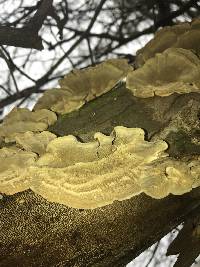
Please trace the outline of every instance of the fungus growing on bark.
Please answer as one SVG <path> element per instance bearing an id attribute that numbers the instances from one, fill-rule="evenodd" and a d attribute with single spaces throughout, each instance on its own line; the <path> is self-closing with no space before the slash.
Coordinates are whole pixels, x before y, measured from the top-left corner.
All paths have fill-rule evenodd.
<path id="1" fill-rule="evenodd" d="M 46 152 L 46 148 L 50 141 L 51 141 L 58 137 L 54 134 L 50 132 L 46 131 L 44 131 L 40 133 L 34 133 L 30 131 L 28 131 L 24 133 L 19 133 L 15 134 L 14 138 L 15 140 L 17 145 L 24 150 L 36 153 L 40 155 L 44 154 Z"/>
<path id="2" fill-rule="evenodd" d="M 95 66 L 80 70 L 74 70 L 68 74 L 62 79 L 59 82 L 61 88 L 55 89 L 50 90 L 45 92 L 43 96 L 38 101 L 34 108 L 36 110 L 43 108 L 46 108 L 58 113 L 68 113 L 75 109 L 80 108 L 84 103 L 93 99 L 98 96 L 102 95 L 114 87 L 119 81 L 123 79 L 132 68 L 125 59 L 111 59 Z"/>
<path id="3" fill-rule="evenodd" d="M 50 166 L 54 168 L 60 168 L 69 166 L 79 162 L 86 162 L 93 161 L 97 158 L 96 151 L 98 145 L 96 142 L 86 143 L 82 143 L 77 140 L 76 137 L 72 136 L 73 135 L 69 135 L 67 136 L 59 137 L 50 142 L 47 146 L 46 153 L 41 157 L 40 158 L 37 163 L 38 166 Z"/>
<path id="4" fill-rule="evenodd" d="M 161 140 L 150 142 L 144 140 L 144 131 L 139 128 L 129 128 L 117 126 L 109 137 L 99 133 L 94 134 L 97 141 L 86 143 L 80 143 L 74 136 L 70 136 L 59 137 L 50 141 L 46 148 L 46 151 L 39 159 L 35 153 L 21 150 L 15 147 L 0 149 L 0 157 L 5 158 L 5 165 L 2 165 L 0 171 L 0 192 L 11 194 L 30 188 L 36 193 L 53 202 L 57 202 L 75 208 L 91 209 L 104 206 L 110 204 L 116 200 L 124 200 L 143 192 L 155 198 L 162 198 L 166 196 L 170 193 L 177 194 L 182 194 L 191 190 L 192 187 L 200 185 L 199 175 L 199 170 L 193 163 L 192 172 L 188 163 L 169 158 L 165 151 L 168 147 L 167 143 Z M 9 170 L 4 166 L 10 166 Z M 28 149 L 25 145 L 23 148 Z"/>
<path id="5" fill-rule="evenodd" d="M 103 158 L 109 155 L 114 150 L 113 147 L 114 136 L 107 136 L 99 132 L 98 132 L 94 134 L 94 139 L 96 139 L 98 143 L 97 151 L 97 155 L 99 159 L 102 158 Z"/>
<path id="6" fill-rule="evenodd" d="M 185 162 L 178 161 L 170 159 L 169 157 L 164 160 L 155 162 L 150 166 L 146 166 L 142 169 L 140 178 L 142 183 L 141 186 L 144 192 L 154 198 L 162 198 L 166 196 L 170 193 L 177 195 L 183 194 L 189 191 L 193 188 L 194 179 L 191 175 L 189 168 Z"/>
<path id="7" fill-rule="evenodd" d="M 132 70 L 132 66 L 128 65 L 127 60 L 123 59 L 111 59 L 104 62 L 93 67 L 88 68 L 80 70 L 74 70 L 68 74 L 62 79 L 59 81 L 60 87 L 68 90 L 75 95 L 79 95 L 88 101 L 108 91 L 115 86 L 118 81 L 126 77 L 127 73 Z"/>
<path id="8" fill-rule="evenodd" d="M 200 60 L 192 51 L 180 48 L 169 48 L 162 53 L 158 53 L 155 57 L 148 60 L 146 62 L 142 67 L 134 71 L 128 73 L 126 84 L 127 84 L 127 88 L 131 90 L 135 96 L 140 97 L 152 97 L 155 95 L 163 96 L 167 96 L 176 92 L 179 93 L 200 92 Z"/>
<path id="9" fill-rule="evenodd" d="M 49 162 L 49 157 L 42 156 L 42 161 L 38 161 L 40 169 L 34 167 L 30 170 L 34 174 L 31 184 L 31 189 L 50 201 L 61 203 L 72 207 L 79 208 L 90 209 L 104 206 L 111 203 L 115 200 L 124 200 L 143 192 L 155 198 L 161 198 L 166 196 L 170 193 L 177 194 L 182 194 L 192 189 L 194 180 L 186 163 L 170 159 L 165 152 L 167 145 L 164 141 L 148 142 L 144 140 L 144 133 L 142 129 L 136 128 L 127 128 L 120 126 L 115 127 L 115 133 L 108 137 L 98 133 L 94 135 L 98 140 L 98 147 L 95 142 L 87 143 L 90 152 L 88 157 L 88 150 L 82 150 L 82 153 L 77 154 L 79 147 L 83 145 L 71 136 L 58 138 L 58 145 L 54 139 L 49 145 L 53 154 L 58 154 L 61 159 L 61 152 L 56 148 L 65 146 L 64 154 L 70 156 L 64 156 L 59 163 L 57 158 L 53 166 L 53 157 Z M 70 159 L 72 147 L 67 148 L 66 143 L 70 143 L 70 139 L 73 146 L 76 152 L 75 160 Z M 83 153 L 86 159 L 83 162 Z M 101 153 L 99 158 L 97 151 Z M 106 156 L 101 155 L 103 151 Z"/>
<path id="10" fill-rule="evenodd" d="M 0 149 L 0 163 L 1 161 L 0 168 L 0 191 L 1 193 L 10 194 L 14 194 L 18 192 L 23 191 L 29 188 L 30 188 L 30 186 L 29 173 L 27 172 L 28 168 L 28 166 L 33 165 L 34 165 L 37 158 L 37 156 L 35 153 L 31 152 L 24 151 L 14 146 L 6 148 L 6 147 Z"/>
<path id="11" fill-rule="evenodd" d="M 147 43 L 143 48 L 137 51 L 136 62 L 136 67 L 140 67 L 145 64 L 146 61 L 156 55 L 156 53 L 161 53 L 165 51 L 167 49 L 171 47 L 181 48 L 188 49 L 195 51 L 196 53 L 200 53 L 200 45 L 199 47 L 200 39 L 200 19 L 196 19 L 189 23 L 182 23 L 170 27 L 170 26 L 165 27 L 160 30 L 156 32 L 154 38 Z"/>
<path id="12" fill-rule="evenodd" d="M 77 95 L 77 96 L 68 91 L 68 90 L 60 88 L 53 88 L 55 89 L 50 89 L 46 91 L 45 92 L 41 98 L 39 99 L 34 108 L 34 110 L 39 110 L 42 108 L 49 109 L 57 113 L 61 114 L 68 113 L 76 109 L 79 109 L 85 102 L 85 100 L 81 97 Z"/>
<path id="13" fill-rule="evenodd" d="M 40 168 L 32 167 L 29 172 L 34 174 L 31 184 L 31 189 L 35 192 L 41 195 L 50 201 L 61 203 L 76 208 L 94 208 L 104 206 L 111 203 L 115 200 L 122 200 L 133 196 L 143 191 L 140 185 L 140 173 L 142 168 L 153 161 L 166 156 L 163 151 L 167 148 L 167 144 L 163 141 L 152 142 L 154 143 L 144 141 L 144 133 L 142 129 L 136 128 L 130 129 L 120 126 L 115 128 L 115 135 L 114 139 L 99 133 L 94 135 L 98 142 L 92 142 L 83 144 L 79 142 L 72 136 L 61 137 L 54 140 L 47 146 L 48 153 L 42 156 L 38 161 Z M 98 156 L 97 150 L 102 156 L 101 152 L 107 152 L 105 157 Z M 100 150 L 101 146 L 102 141 L 102 150 Z"/>
<path id="14" fill-rule="evenodd" d="M 49 125 L 52 125 L 57 120 L 57 116 L 53 112 L 46 109 L 43 109 L 33 112 L 25 108 L 14 108 L 5 118 L 3 122 L 0 126 L 0 137 L 6 138 L 5 139 L 5 141 L 8 142 L 14 141 L 14 137 L 16 133 L 23 133 L 29 131 L 36 132 L 43 131 L 47 129 Z"/>

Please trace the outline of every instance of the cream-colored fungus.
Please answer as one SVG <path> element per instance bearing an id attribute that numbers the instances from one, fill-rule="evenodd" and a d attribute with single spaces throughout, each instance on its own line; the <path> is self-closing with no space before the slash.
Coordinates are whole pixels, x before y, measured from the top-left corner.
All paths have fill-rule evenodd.
<path id="1" fill-rule="evenodd" d="M 38 101 L 34 108 L 36 110 L 43 108 L 49 109 L 57 113 L 68 113 L 83 106 L 85 102 L 89 101 L 105 93 L 110 90 L 121 80 L 126 77 L 128 72 L 132 70 L 132 68 L 125 59 L 110 59 L 106 61 L 95 66 L 80 70 L 74 70 L 68 74 L 63 77 L 59 82 L 61 88 L 57 88 L 51 89 L 45 92 L 43 96 Z"/>
<path id="2" fill-rule="evenodd" d="M 58 137 L 50 141 L 46 147 L 46 151 L 40 158 L 32 152 L 28 152 L 17 148 L 6 148 L 0 149 L 0 155 L 6 158 L 6 166 L 10 166 L 8 170 L 2 167 L 0 178 L 0 191 L 3 193 L 12 194 L 16 192 L 30 188 L 36 193 L 51 201 L 60 203 L 75 208 L 91 209 L 104 206 L 110 204 L 116 200 L 124 200 L 143 192 L 155 198 L 162 198 L 166 196 L 170 193 L 177 194 L 182 194 L 191 190 L 192 188 L 200 185 L 199 174 L 199 169 L 195 166 L 191 169 L 188 163 L 173 159 L 171 159 L 165 151 L 168 147 L 167 143 L 161 140 L 150 142 L 144 140 L 144 131 L 139 128 L 128 128 L 121 126 L 117 126 L 111 136 L 106 136 L 100 133 L 95 134 L 96 141 L 88 143 L 81 143 L 73 136 Z M 19 160 L 15 150 L 20 155 Z M 25 150 L 27 147 L 21 144 Z"/>
<path id="3" fill-rule="evenodd" d="M 199 47 L 200 39 L 200 19 L 196 18 L 198 19 L 194 19 L 191 23 L 181 23 L 177 25 L 165 27 L 156 32 L 154 38 L 150 41 L 141 49 L 137 51 L 136 62 L 136 67 L 140 67 L 145 64 L 145 63 L 148 59 L 153 58 L 156 54 L 157 53 L 161 53 L 165 51 L 167 49 L 171 47 L 182 48 L 190 50 L 193 50 L 195 53 L 200 54 L 200 45 Z"/>
<path id="4" fill-rule="evenodd" d="M 140 68 L 134 71 L 130 72 L 127 77 L 127 88 L 130 89 L 134 96 L 145 98 L 148 97 L 152 97 L 155 95 L 163 96 L 167 96 L 176 92 L 181 94 L 185 93 L 196 92 L 200 92 L 200 59 L 192 51 L 180 48 L 170 48 L 161 53 L 156 54 L 156 56 L 146 61 L 144 65 Z"/>
<path id="5" fill-rule="evenodd" d="M 56 122 L 57 118 L 56 114 L 49 110 L 45 109 L 43 109 L 33 112 L 25 108 L 14 108 L 5 118 L 3 122 L 0 126 L 0 137 L 4 139 L 5 137 L 5 141 L 8 142 L 14 141 L 14 137 L 16 133 L 24 133 L 27 131 L 37 132 L 46 130 L 47 129 L 49 125 L 51 125 Z"/>

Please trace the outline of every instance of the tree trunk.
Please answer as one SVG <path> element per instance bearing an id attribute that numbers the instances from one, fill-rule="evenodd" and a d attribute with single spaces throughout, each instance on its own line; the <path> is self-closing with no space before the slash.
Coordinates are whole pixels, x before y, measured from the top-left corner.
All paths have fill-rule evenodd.
<path id="1" fill-rule="evenodd" d="M 171 196 L 157 200 L 142 194 L 123 201 L 116 201 L 110 205 L 92 210 L 83 210 L 70 208 L 63 205 L 48 202 L 30 190 L 10 196 L 4 195 L 0 203 L 1 207 L 0 214 L 0 266 L 21 266 L 79 266 L 83 267 L 88 266 L 116 266 L 123 266 L 129 262 L 147 248 L 162 237 L 179 224 L 189 218 L 190 214 L 199 213 L 200 209 L 200 191 L 197 187 L 189 193 L 179 196 Z M 200 154 L 200 145 L 192 140 L 199 140 L 200 129 L 199 124 L 199 117 L 200 95 L 193 93 L 181 95 L 176 94 L 166 97 L 156 97 L 144 99 L 134 97 L 121 83 L 116 88 L 88 103 L 79 110 L 59 117 L 58 122 L 48 129 L 60 136 L 72 134 L 84 142 L 92 140 L 94 132 L 100 131 L 105 134 L 109 134 L 117 124 L 129 127 L 140 127 L 146 130 L 146 140 L 156 139 L 161 137 L 169 143 L 168 155 L 175 158 L 189 157 Z M 172 131 L 175 124 L 178 131 Z"/>

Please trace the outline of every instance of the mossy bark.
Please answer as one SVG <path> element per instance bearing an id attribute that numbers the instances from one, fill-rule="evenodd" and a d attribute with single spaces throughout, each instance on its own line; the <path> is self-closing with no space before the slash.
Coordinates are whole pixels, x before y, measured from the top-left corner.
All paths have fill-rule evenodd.
<path id="1" fill-rule="evenodd" d="M 200 212 L 200 191 L 199 188 L 180 196 L 169 196 L 163 199 L 157 200 L 142 194 L 125 201 L 116 201 L 111 205 L 91 210 L 80 210 L 49 202 L 34 193 L 30 190 L 10 196 L 4 196 L 0 202 L 0 266 L 25 266 L 77 266 L 81 267 L 90 266 L 100 267 L 113 266 L 124 266 L 144 250 L 162 237 L 179 224 L 190 217 L 191 213 Z M 180 95 L 176 94 L 166 97 L 156 97 L 144 99 L 134 97 L 121 83 L 116 88 L 88 103 L 79 110 L 59 117 L 58 121 L 48 129 L 60 136 L 72 134 L 84 142 L 93 139 L 93 134 L 98 131 L 108 134 L 112 131 L 114 126 L 121 125 L 128 127 L 142 127 L 145 131 L 147 140 L 156 139 L 161 137 L 169 143 L 168 153 L 171 157 L 188 158 L 200 155 L 199 134 L 199 119 L 200 95 L 192 94 Z"/>

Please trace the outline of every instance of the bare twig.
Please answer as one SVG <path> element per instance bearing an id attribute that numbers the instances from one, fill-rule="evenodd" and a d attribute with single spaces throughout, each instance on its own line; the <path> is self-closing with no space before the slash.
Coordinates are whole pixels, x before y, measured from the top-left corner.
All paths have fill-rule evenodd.
<path id="1" fill-rule="evenodd" d="M 94 60 L 93 53 L 91 48 L 90 41 L 89 37 L 87 38 L 86 38 L 88 46 L 89 54 L 92 66 L 93 64 L 94 66 Z"/>
<path id="2" fill-rule="evenodd" d="M 0 88 L 6 93 L 10 96 L 11 96 L 10 90 L 9 92 L 4 86 L 0 85 Z"/>
<path id="3" fill-rule="evenodd" d="M 11 65 L 9 60 L 6 56 L 2 50 L 0 50 L 0 57 L 2 57 L 5 61 L 7 65 L 9 70 L 10 70 L 10 74 L 12 78 L 13 82 L 15 86 L 16 91 L 17 95 L 19 93 L 19 89 L 15 78 L 13 70 L 13 66 Z M 2 49 L 2 46 L 1 47 Z"/>
<path id="4" fill-rule="evenodd" d="M 9 63 L 10 66 L 12 66 L 12 71 L 14 72 L 15 69 L 18 71 L 24 76 L 28 79 L 35 83 L 36 81 L 18 67 L 13 61 L 10 55 L 6 49 L 2 46 L 1 45 L 2 50 L 3 50 L 7 57 L 7 59 Z"/>
<path id="5" fill-rule="evenodd" d="M 37 81 L 35 86 L 30 87 L 23 90 L 18 94 L 14 94 L 5 98 L 0 101 L 0 108 L 2 108 L 7 105 L 17 100 L 32 94 L 41 92 L 40 88 L 45 84 L 46 84 L 50 76 L 55 70 L 63 61 L 64 59 L 68 57 L 71 52 L 81 43 L 83 39 L 87 37 L 88 34 L 92 28 L 103 6 L 106 1 L 107 0 L 101 0 L 101 1 L 96 10 L 94 15 L 89 24 L 86 30 L 83 34 L 68 50 L 51 68 L 51 69 Z"/>
<path id="6" fill-rule="evenodd" d="M 7 97 L 6 98 L 1 100 L 0 103 L 0 109 L 20 99 L 28 96 L 28 97 L 35 93 L 41 93 L 44 91 L 40 89 L 39 86 L 32 86 L 30 87 L 29 87 L 21 91 L 17 94 L 16 93 Z"/>

